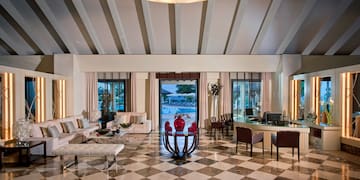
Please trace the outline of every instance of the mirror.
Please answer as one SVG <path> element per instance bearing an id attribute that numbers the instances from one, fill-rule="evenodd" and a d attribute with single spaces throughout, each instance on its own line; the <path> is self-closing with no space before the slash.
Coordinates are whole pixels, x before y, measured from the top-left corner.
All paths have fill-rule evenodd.
<path id="1" fill-rule="evenodd" d="M 305 101 L 305 80 L 299 80 L 298 89 L 299 96 L 297 108 L 298 108 L 298 114 L 297 119 L 302 120 L 304 120 Z"/>
<path id="2" fill-rule="evenodd" d="M 320 89 L 319 93 L 320 107 L 320 121 L 324 123 L 328 123 L 331 124 L 332 116 L 333 103 L 332 96 L 332 86 L 331 77 L 324 77 L 320 78 Z"/>
<path id="3" fill-rule="evenodd" d="M 359 77 L 360 79 L 360 73 L 353 73 L 351 74 L 352 86 L 352 109 L 352 116 L 350 124 L 350 136 L 357 137 L 355 138 L 360 138 L 360 82 Z"/>
<path id="4" fill-rule="evenodd" d="M 0 77 L 0 139 L 1 139 L 5 138 L 3 136 L 3 75 L 1 72 Z"/>
<path id="5" fill-rule="evenodd" d="M 34 77 L 25 77 L 25 118 L 30 119 L 34 121 L 35 120 L 36 104 L 36 81 Z"/>

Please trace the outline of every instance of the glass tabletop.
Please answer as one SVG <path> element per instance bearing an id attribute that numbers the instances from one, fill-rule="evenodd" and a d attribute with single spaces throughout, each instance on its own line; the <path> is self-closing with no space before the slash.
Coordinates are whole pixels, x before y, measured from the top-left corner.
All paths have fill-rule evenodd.
<path id="1" fill-rule="evenodd" d="M 26 141 L 10 140 L 12 141 L 5 142 L 5 144 L 0 147 L 8 149 L 11 148 L 23 148 L 32 147 L 39 144 L 43 143 L 43 141 Z"/>

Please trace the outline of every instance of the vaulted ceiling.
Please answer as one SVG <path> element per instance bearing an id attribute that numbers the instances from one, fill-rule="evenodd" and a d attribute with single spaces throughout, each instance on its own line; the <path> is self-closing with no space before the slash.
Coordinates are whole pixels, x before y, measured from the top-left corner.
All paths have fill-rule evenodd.
<path id="1" fill-rule="evenodd" d="M 239 54 L 243 55 L 256 54 L 265 54 L 269 55 L 282 54 L 327 55 L 360 55 L 360 0 L 210 0 L 203 2 L 188 4 L 169 4 L 155 3 L 144 0 L 0 0 L 0 55 L 26 55 L 43 54 L 48 55 L 61 53 L 84 54 Z"/>

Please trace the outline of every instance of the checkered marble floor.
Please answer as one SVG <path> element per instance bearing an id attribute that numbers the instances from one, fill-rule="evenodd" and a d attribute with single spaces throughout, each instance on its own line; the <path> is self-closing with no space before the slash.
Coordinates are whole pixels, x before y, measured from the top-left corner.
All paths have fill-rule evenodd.
<path id="1" fill-rule="evenodd" d="M 220 179 L 232 180 L 233 179 L 360 179 L 360 158 L 340 151 L 326 151 L 312 150 L 306 154 L 301 154 L 301 159 L 298 163 L 296 154 L 293 158 L 290 149 L 286 149 L 280 153 L 279 161 L 276 161 L 276 156 L 270 157 L 270 152 L 265 150 L 264 156 L 260 148 L 255 148 L 252 159 L 245 149 L 245 145 L 239 145 L 238 154 L 235 153 L 235 144 L 231 141 L 231 137 L 224 136 L 217 134 L 215 138 L 210 136 L 205 132 L 201 132 L 200 143 L 199 149 L 194 151 L 191 157 L 183 161 L 179 161 L 172 159 L 170 154 L 164 149 L 159 133 L 143 134 L 129 134 L 125 136 L 121 143 L 126 143 L 126 148 L 118 155 L 117 162 L 113 163 L 110 168 L 104 170 L 104 158 L 98 157 L 80 157 L 79 164 L 66 169 L 62 174 L 60 170 L 60 162 L 58 157 L 48 157 L 46 163 L 41 159 L 34 161 L 30 167 L 5 167 L 0 171 L 0 180 L 17 179 L 22 179 L 26 180 L 37 179 L 93 179 L 97 180 L 104 179 L 134 180 L 141 179 L 145 180 L 150 179 L 162 179 L 169 180 L 194 179 L 198 180 L 207 179 L 215 180 Z M 69 160 L 73 157 L 65 157 Z"/>

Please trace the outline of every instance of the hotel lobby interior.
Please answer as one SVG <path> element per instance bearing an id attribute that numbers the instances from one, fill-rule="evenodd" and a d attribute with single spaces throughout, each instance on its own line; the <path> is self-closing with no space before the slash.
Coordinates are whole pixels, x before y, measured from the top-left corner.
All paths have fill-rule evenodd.
<path id="1" fill-rule="evenodd" d="M 360 1 L 354 0 L 80 0 L 0 0 L 0 180 L 65 179 L 116 179 L 120 180 L 177 179 L 360 179 L 360 73 Z"/>

